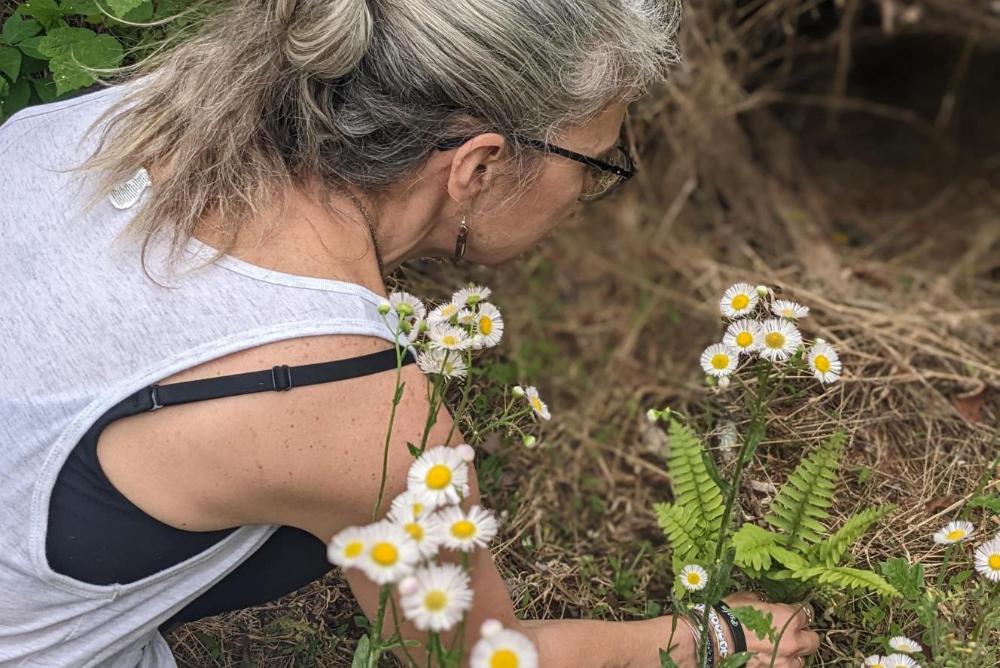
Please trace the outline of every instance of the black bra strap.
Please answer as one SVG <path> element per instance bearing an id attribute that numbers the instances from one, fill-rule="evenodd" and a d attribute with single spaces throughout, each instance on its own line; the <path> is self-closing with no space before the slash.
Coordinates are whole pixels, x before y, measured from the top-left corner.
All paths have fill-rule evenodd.
<path id="1" fill-rule="evenodd" d="M 386 350 L 366 355 L 338 360 L 291 367 L 282 365 L 266 370 L 161 385 L 153 384 L 138 391 L 122 402 L 136 413 L 153 410 L 166 406 L 265 391 L 283 391 L 296 387 L 362 376 L 397 368 L 397 353 L 395 347 Z M 403 349 L 402 365 L 413 363 L 415 359 L 409 350 Z"/>

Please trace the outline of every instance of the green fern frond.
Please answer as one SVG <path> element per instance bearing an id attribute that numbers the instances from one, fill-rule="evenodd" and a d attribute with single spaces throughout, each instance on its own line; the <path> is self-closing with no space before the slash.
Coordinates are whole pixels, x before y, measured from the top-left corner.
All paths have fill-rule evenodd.
<path id="1" fill-rule="evenodd" d="M 895 506 L 889 504 L 881 506 L 865 509 L 849 518 L 836 532 L 825 541 L 814 546 L 810 552 L 809 559 L 814 564 L 832 567 L 840 563 L 846 553 L 854 543 L 860 539 L 872 525 L 879 521 L 894 510 Z"/>
<path id="2" fill-rule="evenodd" d="M 669 427 L 670 443 L 670 451 L 668 457 L 668 465 L 675 505 L 682 507 L 689 511 L 708 535 L 716 535 L 721 527 L 721 520 L 724 510 L 724 501 L 721 491 L 710 475 L 702 458 L 703 446 L 697 437 L 689 428 L 673 419 Z"/>
<path id="3" fill-rule="evenodd" d="M 767 571 L 771 566 L 773 560 L 769 549 L 781 543 L 781 536 L 761 527 L 746 522 L 731 536 L 730 541 L 735 550 L 735 564 L 744 569 L 752 569 L 758 571 Z"/>
<path id="4" fill-rule="evenodd" d="M 900 595 L 897 589 L 880 576 L 870 571 L 846 567 L 834 567 L 817 566 L 793 571 L 794 577 L 803 581 L 814 580 L 819 584 L 831 587 L 866 590 L 881 594 L 889 597 L 895 597 Z"/>
<path id="5" fill-rule="evenodd" d="M 699 557 L 702 535 L 702 528 L 689 508 L 675 504 L 665 503 L 656 503 L 654 507 L 659 525 L 668 539 L 675 560 L 686 563 Z"/>
<path id="6" fill-rule="evenodd" d="M 766 521 L 781 532 L 785 546 L 802 553 L 806 552 L 810 544 L 818 543 L 826 531 L 822 521 L 827 519 L 836 482 L 836 473 L 844 441 L 844 433 L 839 431 L 801 461 L 777 495 L 771 505 L 771 511 L 765 517 Z"/>

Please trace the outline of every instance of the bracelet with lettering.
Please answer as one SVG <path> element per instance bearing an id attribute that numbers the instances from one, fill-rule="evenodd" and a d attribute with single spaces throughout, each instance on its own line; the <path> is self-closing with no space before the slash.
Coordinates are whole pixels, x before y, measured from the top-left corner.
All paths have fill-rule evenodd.
<path id="1" fill-rule="evenodd" d="M 747 643 L 745 634 L 741 623 L 726 603 L 720 601 L 714 607 L 728 624 L 732 632 L 734 643 L 734 652 L 738 653 L 747 651 Z"/>

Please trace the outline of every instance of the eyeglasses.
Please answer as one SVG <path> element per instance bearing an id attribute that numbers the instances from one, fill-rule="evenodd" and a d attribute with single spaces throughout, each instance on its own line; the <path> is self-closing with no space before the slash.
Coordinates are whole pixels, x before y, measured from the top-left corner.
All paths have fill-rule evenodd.
<path id="1" fill-rule="evenodd" d="M 515 140 L 539 150 L 557 155 L 582 163 L 588 167 L 585 183 L 580 196 L 581 200 L 590 201 L 603 197 L 621 185 L 635 174 L 633 159 L 624 145 L 619 144 L 605 152 L 598 158 L 588 156 L 532 138 L 513 137 Z M 449 150 L 457 147 L 472 139 L 475 135 L 445 139 L 434 146 L 439 150 Z"/>

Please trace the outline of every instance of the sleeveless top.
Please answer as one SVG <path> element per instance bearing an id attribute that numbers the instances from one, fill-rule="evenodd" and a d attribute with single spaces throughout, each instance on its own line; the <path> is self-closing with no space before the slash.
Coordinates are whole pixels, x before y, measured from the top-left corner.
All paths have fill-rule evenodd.
<path id="1" fill-rule="evenodd" d="M 106 200 L 84 215 L 80 207 L 94 176 L 67 170 L 93 152 L 101 127 L 84 136 L 85 130 L 118 95 L 144 79 L 25 109 L 0 124 L 0 366 L 5 382 L 0 385 L 0 592 L 0 666 L 46 667 L 173 668 L 177 664 L 157 627 L 241 565 L 280 528 L 276 525 L 243 525 L 188 559 L 129 583 L 92 584 L 54 571 L 46 559 L 47 518 L 53 487 L 67 456 L 106 412 L 163 378 L 228 354 L 275 341 L 305 336 L 338 334 L 369 335 L 392 342 L 394 338 L 376 308 L 382 297 L 359 284 L 272 271 L 229 256 L 203 268 L 169 274 L 162 271 L 166 245 L 154 242 L 148 251 L 147 269 L 165 289 L 143 275 L 138 244 L 112 244 L 138 206 L 119 210 Z M 214 250 L 193 238 L 184 250 L 193 267 L 205 263 Z"/>

